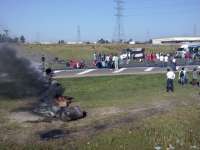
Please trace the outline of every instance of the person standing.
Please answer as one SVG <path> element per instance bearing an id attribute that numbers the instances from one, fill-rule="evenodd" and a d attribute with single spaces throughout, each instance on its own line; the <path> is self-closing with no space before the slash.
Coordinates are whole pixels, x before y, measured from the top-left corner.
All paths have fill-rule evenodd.
<path id="1" fill-rule="evenodd" d="M 159 60 L 160 60 L 160 56 L 159 53 L 156 53 L 156 59 Z"/>
<path id="2" fill-rule="evenodd" d="M 168 65 L 168 56 L 166 54 L 164 57 L 164 67 L 167 67 Z"/>
<path id="3" fill-rule="evenodd" d="M 96 52 L 94 52 L 93 57 L 93 61 L 96 61 L 97 60 L 97 56 Z"/>
<path id="4" fill-rule="evenodd" d="M 183 86 L 185 83 L 185 78 L 184 75 L 185 77 L 184 72 L 184 66 L 179 73 L 179 83 Z"/>
<path id="5" fill-rule="evenodd" d="M 115 70 L 118 70 L 119 68 L 119 59 L 117 55 L 115 56 L 114 57 Z"/>
<path id="6" fill-rule="evenodd" d="M 47 67 L 46 66 L 46 59 L 44 55 L 42 55 L 41 60 L 41 64 L 42 68 L 41 68 L 44 76 L 45 76 L 45 72 Z"/>
<path id="7" fill-rule="evenodd" d="M 161 67 L 164 67 L 164 57 L 161 53 L 160 58 Z"/>
<path id="8" fill-rule="evenodd" d="M 167 82 L 166 91 L 169 92 L 169 91 L 174 92 L 174 86 L 173 82 L 175 78 L 175 73 L 168 68 L 167 71 L 167 75 L 166 73 L 167 78 Z"/>
<path id="9" fill-rule="evenodd" d="M 173 71 L 174 71 L 178 70 L 176 68 L 177 65 L 176 62 L 176 58 L 174 56 L 172 60 L 172 65 Z"/>
<path id="10" fill-rule="evenodd" d="M 198 74 L 196 66 L 193 70 L 192 75 L 192 85 L 195 86 L 199 86 L 198 75 Z"/>
<path id="11" fill-rule="evenodd" d="M 105 60 L 106 68 L 109 68 L 109 55 L 106 55 Z"/>

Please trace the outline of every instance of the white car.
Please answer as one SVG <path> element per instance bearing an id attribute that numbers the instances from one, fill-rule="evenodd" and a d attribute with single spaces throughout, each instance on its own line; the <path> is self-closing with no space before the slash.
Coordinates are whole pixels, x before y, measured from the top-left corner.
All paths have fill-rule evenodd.
<path id="1" fill-rule="evenodd" d="M 120 55 L 120 59 L 122 60 L 126 59 L 128 55 L 126 54 L 128 53 L 124 53 Z"/>

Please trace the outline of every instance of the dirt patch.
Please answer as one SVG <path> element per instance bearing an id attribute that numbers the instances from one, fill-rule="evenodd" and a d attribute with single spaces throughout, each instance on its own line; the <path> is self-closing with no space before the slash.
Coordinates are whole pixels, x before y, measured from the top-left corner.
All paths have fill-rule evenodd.
<path id="1" fill-rule="evenodd" d="M 31 137 L 35 142 L 39 142 L 39 138 L 38 133 L 44 131 L 54 129 L 61 129 L 67 131 L 65 140 L 69 140 L 69 141 L 77 139 L 81 139 L 87 137 L 92 137 L 102 132 L 108 131 L 114 128 L 122 127 L 127 124 L 131 124 L 133 126 L 140 121 L 146 118 L 159 114 L 165 113 L 169 111 L 177 106 L 182 106 L 189 105 L 193 103 L 191 100 L 187 101 L 173 100 L 167 100 L 158 102 L 145 106 L 140 106 L 132 108 L 131 107 L 127 108 L 110 107 L 98 108 L 88 110 L 88 116 L 84 119 L 79 120 L 72 122 L 53 121 L 49 122 L 37 121 L 42 119 L 41 117 L 26 111 L 22 111 L 12 112 L 9 115 L 9 119 L 12 121 L 19 122 L 23 126 L 28 125 L 28 128 L 25 128 L 22 134 L 26 134 L 23 143 L 27 142 L 28 137 Z M 195 104 L 200 102 L 195 100 Z M 34 121 L 36 123 L 30 123 Z M 12 135 L 17 136 L 18 135 Z"/>
<path id="2" fill-rule="evenodd" d="M 169 102 L 165 104 L 159 105 L 146 108 L 131 109 L 127 110 L 117 109 L 115 110 L 119 110 L 111 115 L 123 113 L 123 115 L 119 116 L 118 116 L 115 118 L 103 120 L 99 121 L 94 124 L 73 130 L 70 130 L 72 131 L 68 133 L 68 137 L 75 137 L 82 138 L 87 135 L 88 136 L 93 136 L 101 132 L 109 130 L 113 128 L 117 128 L 123 126 L 124 124 L 128 124 L 130 123 L 133 125 L 137 122 L 148 117 L 150 117 L 157 114 L 162 114 L 169 111 L 169 110 L 173 108 L 174 107 L 169 106 Z"/>
<path id="3" fill-rule="evenodd" d="M 26 112 L 14 112 L 10 114 L 9 117 L 10 121 L 14 121 L 20 123 L 26 122 L 29 121 L 34 121 L 41 120 L 44 118 L 37 115 L 32 114 L 34 113 Z"/>
<path id="4" fill-rule="evenodd" d="M 96 116 L 101 117 L 106 117 L 114 115 L 118 113 L 120 113 L 124 111 L 124 110 L 117 107 L 104 107 L 100 108 L 97 108 L 89 110 L 89 113 L 88 113 L 90 117 L 98 117 Z"/>

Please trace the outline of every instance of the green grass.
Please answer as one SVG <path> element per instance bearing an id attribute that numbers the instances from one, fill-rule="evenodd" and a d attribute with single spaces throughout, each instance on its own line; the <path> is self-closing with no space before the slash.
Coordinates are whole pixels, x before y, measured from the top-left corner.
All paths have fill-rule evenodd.
<path id="1" fill-rule="evenodd" d="M 136 150 L 152 150 L 157 145 L 161 145 L 162 149 L 166 149 L 170 144 L 178 150 L 187 150 L 191 149 L 196 146 L 198 150 L 200 146 L 199 138 L 200 140 L 200 135 L 199 131 L 200 129 L 199 125 L 200 121 L 199 117 L 200 113 L 200 106 L 189 106 L 191 107 L 178 108 L 166 114 L 158 115 L 149 118 L 136 123 L 124 125 L 123 127 L 119 128 L 115 128 L 110 131 L 102 132 L 95 136 L 91 137 L 86 137 L 81 140 L 74 140 L 70 142 L 66 142 L 63 140 L 59 140 L 40 143 L 36 144 L 32 143 L 21 145 L 6 143 L 0 145 L 0 149 L 11 149 L 18 150 L 25 149 L 35 150 L 39 149 L 44 150 L 64 149 L 68 149 L 95 150 Z"/>
<path id="2" fill-rule="evenodd" d="M 75 78 L 73 79 L 59 79 L 59 82 L 66 88 L 65 95 L 74 96 L 75 98 L 75 102 L 85 109 L 105 108 L 108 107 L 113 106 L 125 109 L 132 108 L 148 107 L 153 103 L 172 102 L 176 102 L 169 112 L 161 113 L 157 113 L 149 117 L 142 117 L 137 120 L 127 123 L 125 123 L 109 130 L 99 132 L 92 136 L 85 135 L 85 137 L 80 139 L 81 138 L 73 139 L 72 141 L 58 140 L 46 142 L 37 142 L 37 135 L 32 135 L 34 140 L 28 143 L 20 144 L 12 142 L 12 139 L 4 141 L 0 139 L 0 149 L 15 149 L 13 150 L 29 149 L 34 150 L 38 149 L 45 150 L 64 149 L 107 150 L 116 150 L 120 149 L 135 150 L 146 150 L 154 149 L 154 146 L 159 145 L 165 150 L 171 143 L 176 149 L 185 150 L 190 150 L 192 145 L 200 148 L 200 118 L 199 88 L 195 88 L 190 85 L 183 87 L 177 84 L 177 79 L 175 82 L 175 93 L 166 93 L 165 88 L 165 74 L 156 74 L 154 75 L 133 75 L 106 77 Z M 27 130 L 31 130 L 43 125 L 43 124 L 36 125 L 34 124 L 23 124 L 15 124 L 10 123 L 5 120 L 2 127 L 0 124 L 0 135 L 4 134 L 6 136 L 6 134 L 17 136 L 15 131 L 26 133 Z M 11 100 L 0 100 L 0 108 L 2 112 L 9 111 L 17 107 L 21 107 L 19 101 Z M 89 126 L 93 126 L 95 120 L 96 124 L 108 121 L 113 121 L 112 117 L 116 119 L 116 117 L 125 117 L 127 114 L 122 114 L 118 116 L 110 116 L 111 118 L 102 119 L 101 117 L 98 121 L 98 117 L 93 121 L 88 118 L 90 122 Z M 50 126 L 55 128 L 62 127 L 67 130 L 72 124 L 73 127 L 78 129 L 80 123 L 85 122 L 84 119 L 71 124 L 67 123 L 61 126 L 53 124 Z M 0 118 L 3 118 L 4 113 L 0 113 Z M 185 101 L 186 105 L 183 105 Z"/>
<path id="3" fill-rule="evenodd" d="M 163 45 L 159 45 L 141 44 L 134 45 L 122 44 L 109 44 L 85 45 L 60 45 L 56 44 L 48 45 L 43 45 L 37 44 L 39 45 L 27 44 L 29 45 L 25 45 L 25 47 L 29 53 L 34 52 L 34 53 L 38 52 L 42 54 L 50 54 L 54 56 L 56 56 L 63 59 L 83 59 L 87 61 L 92 59 L 94 51 L 100 52 L 108 54 L 113 53 L 120 53 L 122 49 L 126 48 L 141 47 L 146 48 L 146 52 L 165 52 L 163 53 L 171 52 L 175 52 L 175 51 L 178 47 L 179 46 L 171 45 L 173 46 L 168 45 L 168 46 Z"/>
<path id="4" fill-rule="evenodd" d="M 166 83 L 165 74 L 157 74 L 155 75 L 138 75 L 132 76 L 130 75 L 126 76 L 106 77 L 84 78 L 64 79 L 60 79 L 61 84 L 66 88 L 65 93 L 67 95 L 75 96 L 76 101 L 80 102 L 82 106 L 94 108 L 93 107 L 118 106 L 127 105 L 139 103 L 143 104 L 147 103 L 151 103 L 153 101 L 165 100 L 170 99 L 186 99 L 191 97 L 190 93 L 195 94 L 194 90 L 190 85 L 184 88 L 180 88 L 178 84 L 176 79 L 175 84 L 175 93 L 168 94 L 165 89 Z"/>
<path id="5" fill-rule="evenodd" d="M 106 133 L 102 133 L 96 137 L 92 139 L 88 139 L 83 145 L 82 149 L 99 150 L 103 149 L 106 150 L 113 149 L 113 150 L 117 149 L 138 150 L 149 150 L 153 149 L 157 145 L 161 145 L 162 149 L 166 149 L 171 144 L 175 149 L 182 150 L 188 150 L 195 146 L 200 148 L 200 135 L 199 131 L 200 129 L 199 125 L 200 121 L 199 117 L 200 113 L 200 107 L 195 106 L 191 106 L 186 108 L 179 108 L 167 114 L 163 115 L 157 115 L 142 121 L 134 125 L 131 124 L 123 126 L 123 128 L 114 129 L 111 131 Z"/>

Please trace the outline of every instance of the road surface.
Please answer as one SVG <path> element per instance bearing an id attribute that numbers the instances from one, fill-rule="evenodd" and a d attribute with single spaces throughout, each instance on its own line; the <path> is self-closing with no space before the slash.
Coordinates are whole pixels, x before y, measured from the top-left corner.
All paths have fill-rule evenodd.
<path id="1" fill-rule="evenodd" d="M 79 77 L 77 78 L 84 77 L 101 76 L 110 76 L 123 75 L 140 74 L 151 74 L 162 73 L 166 73 L 167 68 L 155 67 L 129 67 L 125 68 L 121 68 L 117 70 L 109 69 L 82 69 L 64 70 L 55 70 L 54 73 L 54 78 L 74 78 Z M 196 66 L 192 65 L 193 66 L 183 66 L 185 67 L 187 71 L 192 71 L 194 67 L 197 67 L 200 71 L 200 66 Z M 178 71 L 181 70 L 182 66 L 177 66 Z"/>

